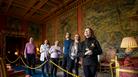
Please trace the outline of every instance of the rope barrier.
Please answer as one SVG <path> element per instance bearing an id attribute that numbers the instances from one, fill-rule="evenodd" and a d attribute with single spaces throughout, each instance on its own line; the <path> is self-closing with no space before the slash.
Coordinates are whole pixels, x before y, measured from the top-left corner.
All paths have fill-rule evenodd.
<path id="1" fill-rule="evenodd" d="M 51 63 L 63 71 L 73 76 L 74 77 L 79 77 L 81 76 L 77 76 L 77 75 L 70 72 L 64 69 L 56 64 L 52 61 L 50 59 L 50 63 Z"/>
<path id="2" fill-rule="evenodd" d="M 14 63 L 20 59 L 21 59 L 22 63 L 24 64 L 26 68 L 32 69 L 36 69 L 41 68 L 45 63 L 46 65 L 47 59 L 46 62 L 45 60 L 43 64 L 42 62 L 42 64 L 38 66 L 33 68 L 29 66 L 26 64 L 21 56 L 19 56 L 16 60 L 12 61 L 10 61 L 6 56 L 7 61 L 11 63 Z M 60 66 L 59 66 L 52 61 L 50 59 L 50 63 L 51 63 L 63 71 L 73 76 L 74 77 L 81 77 L 79 76 L 78 76 L 75 74 L 68 71 L 64 69 Z"/>
<path id="3" fill-rule="evenodd" d="M 27 65 L 22 58 L 21 56 L 21 59 L 23 63 L 25 66 L 26 67 L 30 69 L 36 69 L 41 68 L 45 63 L 46 65 L 47 59 L 46 62 L 45 60 L 43 64 L 42 62 L 42 64 L 38 66 L 33 68 Z"/>
<path id="4" fill-rule="evenodd" d="M 10 63 L 14 63 L 18 61 L 20 57 L 20 56 L 15 60 L 14 61 L 10 61 L 7 57 L 6 55 L 7 62 L 8 61 Z"/>

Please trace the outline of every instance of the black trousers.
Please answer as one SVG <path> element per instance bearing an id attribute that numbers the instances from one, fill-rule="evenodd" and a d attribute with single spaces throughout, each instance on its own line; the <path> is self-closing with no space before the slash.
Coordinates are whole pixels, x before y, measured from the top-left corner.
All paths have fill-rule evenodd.
<path id="1" fill-rule="evenodd" d="M 35 62 L 36 58 L 35 60 L 35 54 L 27 54 L 27 65 L 30 67 L 34 68 L 35 66 Z M 29 75 L 32 75 L 32 71 L 34 75 L 35 72 L 35 69 L 32 70 L 28 68 L 28 71 Z"/>
<path id="2" fill-rule="evenodd" d="M 50 68 L 51 76 L 49 77 L 57 77 L 56 73 L 57 75 L 57 67 L 55 65 L 51 64 L 51 70 Z M 51 59 L 54 63 L 58 65 L 58 63 L 59 59 L 57 58 L 51 58 Z"/>
<path id="3" fill-rule="evenodd" d="M 83 68 L 84 73 L 85 77 L 95 77 L 96 76 L 97 66 L 95 65 L 84 65 Z"/>
<path id="4" fill-rule="evenodd" d="M 73 69 L 75 70 L 75 74 L 78 75 L 80 73 L 78 71 L 79 65 L 77 61 L 75 62 L 76 61 L 71 59 L 69 60 L 68 71 L 72 73 Z M 68 75 L 68 77 L 72 77 L 74 76 Z"/>
<path id="5" fill-rule="evenodd" d="M 64 54 L 63 59 L 62 65 L 63 69 L 67 70 L 69 66 L 68 67 L 69 63 L 69 55 L 65 55 Z M 64 73 L 64 77 L 67 77 L 67 73 L 65 71 Z"/>

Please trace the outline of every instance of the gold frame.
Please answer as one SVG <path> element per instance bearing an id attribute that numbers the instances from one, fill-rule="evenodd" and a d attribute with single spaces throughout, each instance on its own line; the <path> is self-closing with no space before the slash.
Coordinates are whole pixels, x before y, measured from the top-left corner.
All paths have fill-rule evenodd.
<path id="1" fill-rule="evenodd" d="M 2 74 L 2 77 L 7 77 L 7 72 L 5 64 L 2 58 L 0 56 L 0 65 L 2 69 L 0 69 Z"/>

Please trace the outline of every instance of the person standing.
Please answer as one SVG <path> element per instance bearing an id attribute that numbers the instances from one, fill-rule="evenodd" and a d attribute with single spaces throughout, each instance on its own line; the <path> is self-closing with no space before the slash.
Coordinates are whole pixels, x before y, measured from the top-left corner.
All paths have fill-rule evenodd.
<path id="1" fill-rule="evenodd" d="M 79 63 L 79 58 L 78 54 L 80 51 L 80 38 L 79 34 L 75 34 L 74 39 L 74 40 L 71 45 L 69 55 L 70 59 L 69 60 L 69 66 L 68 71 L 71 72 L 72 72 L 73 69 L 75 69 L 75 74 L 78 75 L 79 75 L 79 71 L 78 70 L 79 66 L 78 61 Z M 69 77 L 72 77 L 70 74 Z"/>
<path id="2" fill-rule="evenodd" d="M 71 34 L 67 32 L 65 36 L 65 38 L 63 46 L 63 60 L 62 65 L 63 69 L 67 70 L 68 69 L 69 59 L 69 53 L 71 44 L 73 40 L 71 38 Z M 65 71 L 64 73 L 64 77 L 67 77 L 67 73 Z"/>
<path id="3" fill-rule="evenodd" d="M 31 67 L 35 68 L 33 67 L 35 67 L 35 62 L 36 58 L 35 60 L 36 54 L 36 46 L 35 46 L 33 37 L 30 37 L 29 41 L 30 42 L 26 43 L 24 51 L 24 56 L 26 57 L 28 66 Z M 32 70 L 28 68 L 28 71 L 29 75 L 32 75 L 32 71 L 34 75 L 35 73 L 35 69 Z"/>
<path id="4" fill-rule="evenodd" d="M 44 44 L 43 43 L 40 47 L 40 59 L 41 63 L 44 63 L 45 59 L 47 61 L 45 65 L 42 66 L 42 72 L 43 76 L 45 76 L 44 69 L 46 64 L 46 72 L 48 76 L 49 74 L 49 61 L 48 63 L 49 59 L 49 52 L 48 54 L 50 46 L 48 40 L 46 40 L 45 39 Z"/>
<path id="5" fill-rule="evenodd" d="M 51 45 L 49 52 L 51 61 L 52 61 L 56 64 L 58 65 L 59 58 L 61 54 L 61 47 L 59 45 L 59 41 L 55 41 L 55 43 L 52 47 Z M 55 65 L 51 64 L 51 70 L 50 68 L 51 74 L 51 76 L 49 77 L 57 77 L 56 73 L 57 75 L 57 67 Z"/>
<path id="6" fill-rule="evenodd" d="M 81 52 L 82 52 L 81 56 L 83 61 L 82 60 L 83 69 L 85 77 L 95 77 L 98 65 L 98 57 L 97 56 L 101 54 L 102 54 L 102 50 L 100 45 L 94 34 L 93 30 L 91 28 L 87 27 L 84 32 L 85 39 L 82 43 L 81 46 Z"/>

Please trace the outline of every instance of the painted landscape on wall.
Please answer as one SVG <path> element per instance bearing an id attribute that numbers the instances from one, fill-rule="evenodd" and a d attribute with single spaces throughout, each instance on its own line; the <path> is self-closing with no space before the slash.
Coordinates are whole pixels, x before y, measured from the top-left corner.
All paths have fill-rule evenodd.
<path id="1" fill-rule="evenodd" d="M 93 0 L 96 2 L 91 1 L 87 3 L 88 4 L 83 6 L 84 16 L 84 22 L 85 26 L 88 26 L 92 28 L 95 32 L 95 34 L 98 40 L 99 40 L 103 50 L 106 51 L 110 48 L 115 48 L 120 50 L 120 45 L 122 38 L 128 36 L 132 36 L 136 38 L 138 38 L 138 20 L 134 20 L 130 18 L 138 12 L 138 1 L 134 0 L 131 1 L 127 0 L 122 0 L 114 2 L 108 1 L 110 0 L 105 1 L 97 0 L 98 1 Z M 97 4 L 98 3 L 100 4 Z"/>
<path id="2" fill-rule="evenodd" d="M 56 40 L 62 41 L 61 42 L 62 45 L 63 43 L 63 41 L 65 37 L 65 33 L 68 32 L 69 32 L 73 35 L 72 36 L 77 32 L 77 16 L 76 9 L 72 9 L 74 10 L 69 10 L 69 12 L 66 12 L 58 16 L 56 16 L 58 17 L 51 20 L 47 22 L 49 23 L 46 23 L 47 28 L 46 29 L 47 35 L 46 36 L 48 40 L 49 38 L 49 41 L 53 43 L 55 39 Z"/>
<path id="3" fill-rule="evenodd" d="M 82 8 L 83 19 L 82 23 L 83 23 L 81 28 L 82 35 L 80 36 L 83 36 L 84 28 L 86 27 L 90 27 L 94 30 L 95 34 L 101 45 L 104 52 L 114 50 L 115 53 L 117 50 L 121 51 L 125 51 L 120 48 L 120 44 L 122 40 L 122 38 L 128 36 L 132 36 L 136 38 L 138 41 L 138 19 L 135 18 L 136 15 L 138 18 L 138 1 L 136 0 L 120 0 L 114 1 L 108 0 L 102 1 L 104 0 L 89 0 L 87 3 L 81 6 Z M 53 42 L 54 39 L 58 39 L 63 45 L 63 42 L 65 35 L 66 32 L 71 32 L 72 34 L 73 35 L 77 32 L 77 25 L 78 27 L 77 20 L 77 8 L 73 8 L 75 9 L 71 9 L 55 17 L 48 21 L 49 23 L 45 25 L 49 28 L 46 28 L 47 36 L 48 39 Z M 84 39 L 84 37 L 81 37 L 81 39 Z M 72 39 L 73 37 L 72 35 Z"/>

